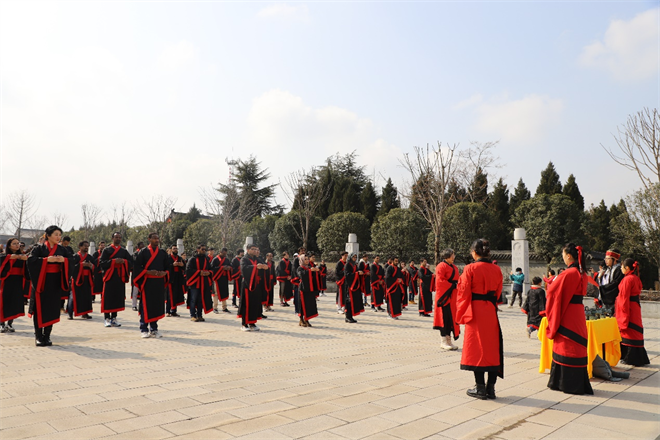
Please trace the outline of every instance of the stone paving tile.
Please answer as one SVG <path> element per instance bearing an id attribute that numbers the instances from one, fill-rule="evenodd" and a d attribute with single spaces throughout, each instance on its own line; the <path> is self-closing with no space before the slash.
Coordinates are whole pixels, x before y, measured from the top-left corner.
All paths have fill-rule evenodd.
<path id="1" fill-rule="evenodd" d="M 103 412 L 96 415 L 95 417 L 91 418 L 86 415 L 82 415 L 73 417 L 68 417 L 52 420 L 48 423 L 59 431 L 64 431 L 73 429 L 86 427 L 99 424 L 103 424 L 136 417 L 135 414 L 123 409 L 118 409 L 118 410 Z"/>
<path id="2" fill-rule="evenodd" d="M 260 417 L 254 419 L 244 420 L 237 419 L 237 421 L 224 425 L 219 429 L 227 433 L 232 436 L 237 437 L 242 436 L 267 429 L 271 429 L 276 427 L 294 422 L 293 420 L 276 414 L 271 414 L 266 416 Z"/>
<path id="3" fill-rule="evenodd" d="M 326 402 L 291 409 L 280 412 L 279 415 L 295 420 L 302 420 L 326 414 L 331 415 L 336 411 L 345 409 L 345 408 Z"/>
<path id="4" fill-rule="evenodd" d="M 97 425 L 88 426 L 76 429 L 66 430 L 58 430 L 59 432 L 36 437 L 36 440 L 69 440 L 74 439 L 78 440 L 93 439 L 116 434 L 111 429 L 101 424 L 95 424 Z"/>
<path id="5" fill-rule="evenodd" d="M 282 434 L 291 438 L 297 438 L 304 437 L 319 433 L 345 424 L 344 421 L 325 415 L 318 416 L 299 421 L 274 428 L 274 430 Z"/>
<path id="6" fill-rule="evenodd" d="M 376 404 L 368 403 L 369 404 L 362 405 L 357 409 L 353 407 L 346 408 L 339 411 L 329 413 L 328 415 L 347 422 L 352 422 L 375 416 L 386 414 L 390 414 L 391 412 L 390 408 L 384 407 Z"/>
<path id="7" fill-rule="evenodd" d="M 85 414 L 73 407 L 69 407 L 65 408 L 59 408 L 37 414 L 30 412 L 25 414 L 8 417 L 4 417 L 1 419 L 1 425 L 2 429 L 11 428 L 39 423 L 47 420 L 58 421 L 67 418 L 83 415 Z"/>
<path id="8" fill-rule="evenodd" d="M 46 411 L 63 408 L 66 408 L 83 405 L 102 402 L 106 400 L 102 397 L 97 395 L 82 395 L 63 399 L 55 400 L 26 405 L 27 408 L 36 413 Z"/>
<path id="9" fill-rule="evenodd" d="M 3 439 L 7 439 L 18 440 L 30 438 L 47 434 L 53 434 L 58 432 L 52 426 L 43 421 L 38 423 L 6 429 L 2 429 L 0 433 Z"/>
<path id="10" fill-rule="evenodd" d="M 0 408 L 0 426 L 4 426 L 1 420 L 8 417 L 19 416 L 25 414 L 33 413 L 27 407 L 23 406 L 11 406 L 13 407 Z"/>
<path id="11" fill-rule="evenodd" d="M 165 412 L 144 416 L 135 417 L 130 419 L 106 423 L 108 427 L 117 433 L 123 433 L 151 427 L 166 426 L 165 424 L 183 420 L 187 418 L 184 414 L 174 411 Z"/>
<path id="12" fill-rule="evenodd" d="M 499 432 L 502 428 L 498 425 L 491 424 L 480 420 L 474 419 L 455 426 L 442 431 L 441 435 L 453 439 L 473 439 L 487 437 L 496 432 Z"/>
<path id="13" fill-rule="evenodd" d="M 387 431 L 387 433 L 403 439 L 408 439 L 415 440 L 425 438 L 436 433 L 440 433 L 445 430 L 452 427 L 452 425 L 428 418 L 424 418 L 398 426 Z"/>
<path id="14" fill-rule="evenodd" d="M 264 404 L 254 405 L 243 408 L 235 409 L 228 411 L 228 413 L 242 419 L 251 419 L 265 415 L 280 412 L 289 409 L 294 408 L 294 406 L 278 401 L 272 401 Z"/>
<path id="15" fill-rule="evenodd" d="M 234 439 L 241 440 L 261 440 L 268 439 L 268 440 L 272 439 L 277 440 L 282 439 L 282 440 L 286 439 L 290 439 L 290 438 L 276 431 L 272 430 L 264 430 L 239 437 L 233 437 Z"/>
<path id="16" fill-rule="evenodd" d="M 551 440 L 555 439 L 559 440 L 574 439 L 578 440 L 587 439 L 621 439 L 642 438 L 640 437 L 634 436 L 630 433 L 624 434 L 594 426 L 580 424 L 580 423 L 571 422 L 546 435 L 543 439 Z"/>
<path id="17" fill-rule="evenodd" d="M 157 440 L 169 438 L 173 438 L 174 434 L 157 426 L 150 427 L 126 432 L 103 437 L 104 440 Z"/>
<path id="18" fill-rule="evenodd" d="M 86 414 L 91 415 L 106 411 L 111 411 L 113 410 L 127 408 L 132 405 L 137 406 L 147 404 L 155 404 L 144 396 L 136 396 L 135 397 L 112 400 L 102 402 L 93 404 L 86 404 L 77 408 Z"/>
<path id="19" fill-rule="evenodd" d="M 397 423 L 379 418 L 368 418 L 360 421 L 350 423 L 330 430 L 331 432 L 350 439 L 360 439 L 364 437 L 388 430 L 397 426 Z"/>
<path id="20" fill-rule="evenodd" d="M 173 423 L 169 423 L 162 421 L 159 426 L 176 435 L 188 434 L 196 431 L 219 427 L 226 424 L 240 421 L 240 419 L 227 413 L 222 412 L 215 414 L 193 418 L 186 418 L 185 420 L 173 421 Z"/>
<path id="21" fill-rule="evenodd" d="M 546 409 L 539 413 L 526 419 L 527 421 L 539 424 L 541 424 L 557 428 L 566 424 L 580 416 L 578 414 L 552 409 Z"/>

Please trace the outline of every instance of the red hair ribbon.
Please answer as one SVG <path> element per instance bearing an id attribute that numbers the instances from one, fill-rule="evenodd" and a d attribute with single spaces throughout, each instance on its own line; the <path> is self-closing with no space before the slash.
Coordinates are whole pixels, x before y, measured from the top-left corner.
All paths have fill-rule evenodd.
<path id="1" fill-rule="evenodd" d="M 582 270 L 582 265 L 581 267 L 582 257 L 582 247 L 580 246 L 576 246 L 576 248 L 578 255 L 578 265 L 580 269 L 581 272 Z"/>
<path id="2" fill-rule="evenodd" d="M 637 261 L 635 261 L 633 265 L 633 273 L 637 273 L 638 276 L 639 274 L 639 265 Z"/>

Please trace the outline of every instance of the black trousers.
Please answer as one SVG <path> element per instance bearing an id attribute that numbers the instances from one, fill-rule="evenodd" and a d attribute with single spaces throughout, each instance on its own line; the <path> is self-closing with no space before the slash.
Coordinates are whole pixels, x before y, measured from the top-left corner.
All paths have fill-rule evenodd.
<path id="1" fill-rule="evenodd" d="M 481 372 L 474 371 L 475 380 L 476 384 L 485 385 L 485 374 L 483 371 L 479 371 Z M 488 371 L 488 383 L 489 385 L 493 385 L 496 383 L 497 379 L 497 372 Z"/>

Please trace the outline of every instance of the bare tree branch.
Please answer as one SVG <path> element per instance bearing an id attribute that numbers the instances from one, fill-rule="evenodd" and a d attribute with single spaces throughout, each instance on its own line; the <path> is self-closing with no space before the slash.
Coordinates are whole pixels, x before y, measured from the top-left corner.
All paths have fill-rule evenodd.
<path id="1" fill-rule="evenodd" d="M 177 199 L 173 197 L 169 197 L 159 194 L 152 196 L 150 200 L 144 199 L 139 205 L 135 213 L 139 219 L 144 225 L 154 229 L 157 234 L 162 235 L 162 231 L 170 214 L 174 209 L 177 202 Z"/>
<path id="2" fill-rule="evenodd" d="M 66 224 L 68 221 L 68 217 L 65 213 L 55 212 L 52 219 L 52 224 L 59 226 L 61 228 L 66 231 L 68 228 L 67 229 Z"/>
<path id="3" fill-rule="evenodd" d="M 83 203 L 81 206 L 81 210 L 83 225 L 82 223 L 81 229 L 83 232 L 84 239 L 88 241 L 92 230 L 98 225 L 102 214 L 102 209 L 100 206 L 90 203 Z"/>
<path id="4" fill-rule="evenodd" d="M 37 206 L 35 196 L 27 192 L 27 190 L 20 190 L 9 195 L 7 202 L 5 206 L 7 219 L 7 223 L 13 228 L 18 239 L 21 240 L 22 229 L 29 228 L 36 214 Z"/>

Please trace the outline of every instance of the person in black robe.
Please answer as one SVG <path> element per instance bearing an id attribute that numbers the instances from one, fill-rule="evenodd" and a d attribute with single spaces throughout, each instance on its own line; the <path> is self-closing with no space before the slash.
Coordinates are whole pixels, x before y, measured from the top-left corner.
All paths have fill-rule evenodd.
<path id="1" fill-rule="evenodd" d="M 115 232 L 112 237 L 113 243 L 111 246 L 105 248 L 101 257 L 101 266 L 104 271 L 104 284 L 101 301 L 101 312 L 104 313 L 105 323 L 105 327 L 120 327 L 121 325 L 117 320 L 117 312 L 125 310 L 125 300 L 126 284 L 129 280 L 129 276 L 133 266 L 133 258 L 125 248 L 121 246 L 122 236 L 119 232 Z"/>
<path id="2" fill-rule="evenodd" d="M 392 264 L 387 267 L 385 271 L 386 296 L 387 298 L 387 310 L 390 319 L 397 319 L 401 315 L 402 299 L 405 295 L 405 276 L 402 269 L 400 268 L 398 258 L 392 258 Z"/>
<path id="3" fill-rule="evenodd" d="M 382 307 L 385 294 L 385 285 L 384 278 L 385 272 L 382 266 L 379 263 L 380 257 L 375 255 L 373 263 L 370 266 L 371 303 L 371 308 L 374 312 L 385 311 Z"/>
<path id="4" fill-rule="evenodd" d="M 103 287 L 103 277 L 104 273 L 100 263 L 102 253 L 106 246 L 105 241 L 101 241 L 97 251 L 93 253 L 92 257 L 94 266 L 93 287 L 93 296 L 92 302 L 95 302 L 95 295 L 102 295 Z"/>
<path id="5" fill-rule="evenodd" d="M 242 281 L 241 291 L 238 314 L 236 315 L 241 319 L 242 327 L 242 331 L 259 331 L 260 329 L 255 324 L 262 317 L 261 306 L 261 295 L 257 288 L 258 280 L 258 270 L 268 268 L 266 264 L 259 263 L 257 257 L 258 247 L 254 245 L 249 245 L 247 253 L 241 260 L 240 266 Z"/>
<path id="6" fill-rule="evenodd" d="M 158 321 L 165 316 L 165 289 L 171 269 L 171 259 L 165 250 L 159 248 L 160 241 L 157 233 L 153 232 L 149 234 L 149 246 L 142 250 L 134 263 L 135 267 L 135 274 L 134 282 L 139 291 L 139 307 L 141 338 L 147 338 L 152 337 L 161 339 L 162 335 L 158 331 Z"/>
<path id="7" fill-rule="evenodd" d="M 364 253 L 362 257 L 357 266 L 359 271 L 364 274 L 359 276 L 362 278 L 361 283 L 363 290 L 363 304 L 369 304 L 369 298 L 371 295 L 370 270 L 370 265 L 368 259 L 368 254 Z"/>
<path id="8" fill-rule="evenodd" d="M 138 311 L 138 301 L 139 291 L 138 287 L 134 283 L 134 279 L 136 275 L 134 268 L 131 272 L 130 279 L 131 290 L 132 310 L 134 311 Z M 144 248 L 144 243 L 139 241 L 132 256 L 133 261 L 136 261 L 139 254 Z"/>
<path id="9" fill-rule="evenodd" d="M 545 313 L 546 299 L 545 291 L 541 286 L 542 280 L 539 276 L 532 279 L 532 285 L 528 292 L 521 309 L 527 316 L 527 336 L 530 337 L 532 332 L 539 329 L 540 324 Z"/>
<path id="10" fill-rule="evenodd" d="M 186 268 L 182 257 L 178 256 L 178 248 L 175 244 L 170 247 L 169 262 L 170 269 L 169 278 L 166 288 L 166 309 L 168 317 L 177 317 L 181 316 L 177 312 L 177 306 L 185 304 L 185 272 Z"/>
<path id="11" fill-rule="evenodd" d="M 68 251 L 58 244 L 63 231 L 57 226 L 53 225 L 46 228 L 46 240 L 43 244 L 34 246 L 27 261 L 32 287 L 29 308 L 29 313 L 33 320 L 35 331 L 35 345 L 40 347 L 53 345 L 50 339 L 53 324 L 60 321 L 61 300 L 67 297 L 70 288 L 69 281 L 69 270 L 71 263 L 71 258 Z"/>
<path id="12" fill-rule="evenodd" d="M 602 278 L 604 282 L 601 285 L 599 289 L 600 298 L 605 308 L 614 308 L 615 303 L 619 292 L 619 285 L 623 279 L 624 275 L 621 270 L 621 266 L 619 262 L 620 258 L 620 252 L 616 249 L 606 251 L 605 263 L 607 267 Z"/>
<path id="13" fill-rule="evenodd" d="M 24 300 L 25 285 L 29 283 L 29 275 L 26 267 L 26 263 L 28 256 L 21 253 L 19 240 L 16 238 L 11 238 L 7 241 L 5 254 L 0 255 L 0 333 L 12 333 L 15 331 L 12 325 L 14 320 L 25 315 Z"/>
<path id="14" fill-rule="evenodd" d="M 299 256 L 300 262 L 297 271 L 297 275 L 300 281 L 299 290 L 299 299 L 297 303 L 296 311 L 300 319 L 299 325 L 303 327 L 312 327 L 308 320 L 318 316 L 315 291 L 317 282 L 316 275 L 319 270 L 317 267 L 311 267 L 309 257 L 303 254 L 302 256 Z"/>
<path id="15" fill-rule="evenodd" d="M 73 258 L 74 254 L 74 251 L 70 244 L 71 242 L 71 237 L 67 236 L 63 236 L 60 245 L 65 249 L 68 254 L 69 258 Z M 64 314 L 65 312 L 65 299 L 61 300 L 61 313 Z M 66 299 L 70 298 L 70 291 L 69 293 L 69 294 Z"/>
<path id="16" fill-rule="evenodd" d="M 264 271 L 264 276 L 262 281 L 266 295 L 265 300 L 262 304 L 263 308 L 263 311 L 273 311 L 272 307 L 274 303 L 274 287 L 276 282 L 275 267 L 272 253 L 267 253 L 265 263 L 268 267 L 268 269 Z"/>
<path id="17" fill-rule="evenodd" d="M 68 319 L 72 320 L 74 316 L 82 316 L 83 319 L 93 319 L 89 314 L 93 312 L 92 305 L 92 297 L 94 264 L 92 256 L 88 254 L 89 246 L 89 242 L 85 240 L 79 243 L 79 251 L 73 256 L 72 263 L 71 278 L 72 276 L 71 291 L 67 307 Z"/>
<path id="18" fill-rule="evenodd" d="M 227 257 L 227 248 L 222 248 L 216 257 L 211 262 L 211 267 L 214 274 L 213 279 L 217 301 L 222 304 L 222 312 L 229 313 L 227 306 L 227 301 L 229 297 L 229 281 L 232 276 L 232 267 Z M 219 313 L 218 307 L 214 307 L 214 312 Z"/>
<path id="19" fill-rule="evenodd" d="M 288 302 L 293 296 L 293 284 L 291 283 L 292 275 L 292 268 L 288 253 L 289 252 L 284 251 L 276 272 L 279 285 L 279 289 L 280 305 L 284 307 L 289 306 Z"/>
<path id="20" fill-rule="evenodd" d="M 418 294 L 418 288 L 419 286 L 417 277 L 418 273 L 418 269 L 415 265 L 414 261 L 410 261 L 409 265 L 406 269 L 408 282 L 409 295 L 408 299 L 410 304 L 415 304 L 415 298 Z"/>
<path id="21" fill-rule="evenodd" d="M 318 267 L 319 267 L 320 286 L 319 288 L 320 292 L 320 296 L 326 296 L 325 292 L 327 289 L 327 266 L 324 261 L 325 260 L 321 260 L 321 262 Z"/>
<path id="22" fill-rule="evenodd" d="M 191 321 L 196 322 L 205 322 L 203 314 L 212 312 L 213 307 L 212 300 L 212 293 L 213 271 L 211 262 L 207 254 L 206 245 L 200 244 L 197 247 L 197 253 L 194 257 L 189 259 L 186 269 L 186 274 L 187 284 L 190 288 L 188 296 Z"/>
<path id="23" fill-rule="evenodd" d="M 257 247 L 255 254 L 257 258 L 258 263 L 260 267 L 257 272 L 257 285 L 255 289 L 260 297 L 261 309 L 261 319 L 267 319 L 267 316 L 263 314 L 265 308 L 264 306 L 267 302 L 268 298 L 268 294 L 266 288 L 266 280 L 269 275 L 268 271 L 268 267 L 265 260 L 260 253 L 260 249 Z"/>
<path id="24" fill-rule="evenodd" d="M 418 281 L 420 289 L 419 290 L 419 316 L 430 317 L 433 310 L 433 301 L 432 297 L 433 281 L 433 274 L 428 267 L 427 260 L 423 259 L 417 272 L 416 277 Z"/>
<path id="25" fill-rule="evenodd" d="M 345 322 L 352 323 L 358 322 L 353 317 L 358 315 L 364 312 L 364 308 L 362 298 L 363 287 L 362 285 L 363 277 L 357 267 L 357 254 L 352 254 L 348 259 L 344 269 L 345 277 L 345 295 L 344 300 L 346 313 L 345 316 Z"/>
<path id="26" fill-rule="evenodd" d="M 348 252 L 344 251 L 340 253 L 341 257 L 337 263 L 335 269 L 337 290 L 336 297 L 337 310 L 338 314 L 344 313 L 344 303 L 346 294 L 345 273 L 345 267 L 347 262 Z"/>
<path id="27" fill-rule="evenodd" d="M 234 288 L 232 298 L 232 304 L 234 307 L 238 307 L 237 302 L 237 297 L 240 297 L 242 281 L 241 267 L 241 261 L 245 254 L 244 249 L 238 249 L 236 252 L 236 256 L 232 259 L 231 263 L 232 271 L 231 280 L 234 284 Z"/>
<path id="28" fill-rule="evenodd" d="M 312 279 L 313 281 L 311 287 L 315 298 L 318 298 L 320 295 L 321 289 L 320 291 L 322 281 L 321 280 L 321 274 L 320 269 L 316 264 L 316 257 L 314 253 L 308 253 L 309 261 L 309 267 L 318 269 L 313 272 Z"/>

